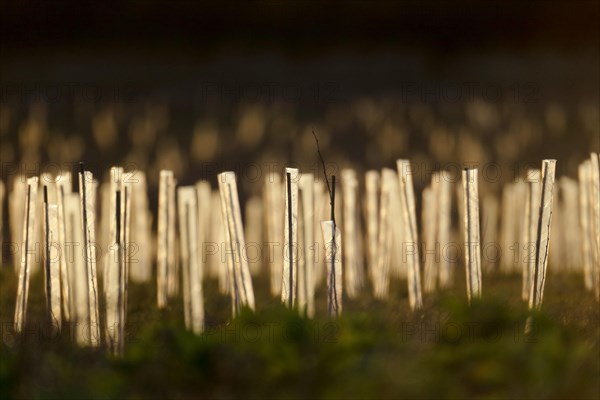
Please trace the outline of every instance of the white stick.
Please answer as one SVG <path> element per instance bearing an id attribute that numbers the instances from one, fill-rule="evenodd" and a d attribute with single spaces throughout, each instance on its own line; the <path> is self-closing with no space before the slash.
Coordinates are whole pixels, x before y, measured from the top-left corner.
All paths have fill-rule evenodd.
<path id="1" fill-rule="evenodd" d="M 529 244 L 524 242 L 525 235 L 524 230 L 527 227 L 520 221 L 525 221 L 525 209 L 522 205 L 526 203 L 527 195 L 527 181 L 520 179 L 515 182 L 515 192 L 512 201 L 511 209 L 515 216 L 515 230 L 516 228 L 515 239 L 516 242 L 512 249 L 517 257 L 517 262 L 512 265 L 512 271 L 517 271 L 527 266 L 528 258 L 535 254 L 534 250 L 530 248 Z M 534 205 L 537 214 L 537 206 L 535 202 L 540 203 L 536 200 L 539 196 L 536 198 L 534 193 Z M 541 176 L 538 181 L 541 182 Z"/>
<path id="2" fill-rule="evenodd" d="M 68 172 L 58 176 L 56 182 L 56 186 L 58 213 L 58 245 L 61 250 L 60 265 L 60 279 L 61 287 L 62 309 L 62 316 L 67 321 L 71 321 L 71 308 L 70 283 L 69 270 L 67 265 L 66 246 L 66 224 L 65 201 L 66 195 L 71 193 L 71 174 Z"/>
<path id="3" fill-rule="evenodd" d="M 569 271 L 579 271 L 583 261 L 580 244 L 582 240 L 579 228 L 578 186 L 577 181 L 564 175 L 559 181 L 560 190 L 562 194 L 562 210 L 561 214 L 562 218 L 561 224 L 563 228 L 561 233 L 561 237 L 564 249 L 563 256 L 565 257 L 563 265 Z"/>
<path id="4" fill-rule="evenodd" d="M 98 262 L 98 273 L 102 275 L 103 289 L 103 293 L 106 299 L 106 292 L 108 287 L 107 283 L 107 277 L 108 269 L 106 265 L 109 261 L 106 259 L 114 256 L 110 254 L 111 248 L 111 244 L 110 240 L 111 234 L 111 225 L 114 221 L 114 211 L 111 212 L 111 208 L 114 204 L 114 194 L 111 194 L 111 178 L 109 177 L 107 181 L 99 185 L 100 205 L 100 220 L 97 234 L 100 251 L 99 257 L 102 262 Z"/>
<path id="5" fill-rule="evenodd" d="M 418 243 L 418 237 L 415 206 L 414 193 L 411 168 L 408 160 L 399 159 L 397 162 L 398 175 L 400 188 L 400 196 L 403 207 L 403 213 L 407 222 L 408 232 L 410 235 L 407 241 L 412 248 L 409 255 L 408 274 L 408 288 L 410 305 L 412 310 L 418 309 L 422 307 L 422 301 L 420 271 L 420 265 Z"/>
<path id="6" fill-rule="evenodd" d="M 215 209 L 211 214 L 210 228 L 211 242 L 216 245 L 216 249 L 212 252 L 212 248 L 207 247 L 206 251 L 206 255 L 209 262 L 212 276 L 218 278 L 219 286 L 219 292 L 222 294 L 231 294 L 230 288 L 234 286 L 231 282 L 229 263 L 232 261 L 230 255 L 225 253 L 226 246 L 229 242 L 225 235 L 225 229 L 227 222 L 223 211 L 219 212 Z M 211 191 L 211 198 L 210 203 L 211 207 L 218 207 L 221 211 L 221 197 L 218 190 Z M 231 268 L 234 268 L 232 263 Z"/>
<path id="7" fill-rule="evenodd" d="M 583 262 L 584 281 L 586 289 L 592 291 L 594 290 L 594 266 L 592 242 L 593 235 L 592 228 L 592 209 L 590 201 L 590 189 L 588 183 L 592 180 L 590 179 L 591 169 L 591 161 L 587 160 L 580 164 L 578 169 L 579 201 L 579 224 L 581 232 L 581 243 Z"/>
<path id="8" fill-rule="evenodd" d="M 386 299 L 389 294 L 389 276 L 392 233 L 390 225 L 389 211 L 390 207 L 391 193 L 393 186 L 392 180 L 396 178 L 394 171 L 388 168 L 383 168 L 381 175 L 381 186 L 380 205 L 379 210 L 377 264 L 373 274 L 373 281 L 374 297 L 380 299 Z"/>
<path id="9" fill-rule="evenodd" d="M 108 207 L 102 207 L 108 213 L 103 217 L 107 220 L 109 237 L 106 243 L 108 251 L 105 259 L 104 274 L 104 288 L 106 308 L 106 319 L 105 336 L 108 348 L 114 354 L 118 354 L 120 347 L 120 304 L 122 289 L 120 286 L 120 277 L 124 269 L 122 253 L 123 251 L 121 239 L 121 232 L 122 228 L 121 213 L 123 190 L 122 180 L 123 174 L 123 169 L 118 167 L 112 167 L 110 171 L 110 179 L 108 183 Z"/>
<path id="10" fill-rule="evenodd" d="M 220 215 L 220 213 L 212 211 L 211 196 L 212 195 L 210 182 L 201 180 L 201 181 L 196 182 L 195 186 L 197 201 L 197 222 L 198 226 L 197 233 L 197 257 L 202 269 L 202 275 L 210 275 L 209 262 L 207 252 L 209 244 L 216 251 L 219 246 L 216 240 L 212 243 L 209 243 L 211 239 L 211 222 L 212 214 Z M 218 276 L 218 274 L 214 274 L 213 276 Z"/>
<path id="11" fill-rule="evenodd" d="M 321 253 L 325 247 L 322 234 L 321 225 L 321 221 L 329 218 L 327 216 L 323 217 L 326 213 L 327 206 L 329 205 L 329 199 L 328 194 L 325 193 L 325 183 L 317 177 L 314 182 L 314 218 L 313 223 L 314 229 L 313 233 L 314 243 L 312 246 L 314 262 L 314 283 L 315 289 L 323 280 L 326 267 L 324 261 L 324 255 Z"/>
<path id="12" fill-rule="evenodd" d="M 284 234 L 282 282 L 281 301 L 289 307 L 293 308 L 296 302 L 297 288 L 297 270 L 298 248 L 298 231 L 297 227 L 298 217 L 298 182 L 300 177 L 298 169 L 292 168 L 285 168 L 285 187 Z"/>
<path id="13" fill-rule="evenodd" d="M 532 280 L 532 286 L 529 301 L 529 307 L 540 309 L 542 303 L 547 264 L 548 262 L 548 252 L 552 214 L 553 200 L 553 190 L 555 174 L 556 160 L 543 160 L 541 174 L 541 194 L 536 241 L 536 260 Z"/>
<path id="14" fill-rule="evenodd" d="M 58 210 L 56 204 L 48 204 L 48 197 L 47 186 L 44 186 L 45 207 L 44 208 L 44 261 L 45 283 L 45 290 L 48 319 L 53 331 L 60 331 L 62 323 L 61 306 L 60 277 L 60 260 L 59 262 L 60 250 L 58 247 Z"/>
<path id="15" fill-rule="evenodd" d="M 391 233 L 392 240 L 390 250 L 390 264 L 389 271 L 390 279 L 393 277 L 403 280 L 408 280 L 408 275 L 409 265 L 414 261 L 412 252 L 416 249 L 410 239 L 410 225 L 404 213 L 398 176 L 394 170 L 394 173 L 389 175 L 389 187 L 388 222 Z"/>
<path id="16" fill-rule="evenodd" d="M 27 185 L 25 177 L 21 175 L 18 175 L 13 178 L 12 189 L 8 196 L 8 202 L 9 210 L 8 214 L 11 240 L 14 243 L 16 251 L 13 251 L 13 269 L 18 273 L 22 262 L 23 236 L 26 204 L 23 200 L 27 197 Z"/>
<path id="17" fill-rule="evenodd" d="M 190 203 L 188 187 L 178 187 L 177 192 L 179 223 L 179 232 L 181 250 L 182 292 L 184 317 L 184 321 L 186 329 L 192 329 L 192 317 L 191 290 L 191 280 L 190 273 L 191 265 L 189 244 L 191 233 L 189 224 L 187 219 L 191 217 L 189 214 Z"/>
<path id="18" fill-rule="evenodd" d="M 594 245 L 594 262 L 595 266 L 594 271 L 595 271 L 594 276 L 595 280 L 594 284 L 596 300 L 600 302 L 600 154 L 596 153 L 591 153 L 590 160 L 591 158 L 591 172 L 590 176 L 592 181 L 590 193 L 592 202 L 593 217 L 594 237 L 593 235 L 592 245 Z"/>
<path id="19" fill-rule="evenodd" d="M 497 250 L 495 246 L 497 242 L 498 216 L 498 201 L 493 193 L 489 193 L 483 197 L 483 216 L 482 214 L 483 228 L 482 236 L 483 246 L 482 251 L 485 251 L 484 256 L 485 261 L 484 265 L 487 272 L 492 272 L 496 270 L 497 254 Z"/>
<path id="20" fill-rule="evenodd" d="M 194 333 L 199 334 L 204 330 L 204 309 L 202 283 L 203 278 L 202 267 L 198 255 L 198 230 L 201 228 L 194 222 L 198 220 L 197 212 L 198 208 L 197 203 L 196 188 L 192 186 L 187 186 L 178 188 L 179 229 L 180 233 L 181 256 L 182 266 L 184 311 L 186 328 L 191 329 Z"/>
<path id="21" fill-rule="evenodd" d="M 144 172 L 137 170 L 126 174 L 126 183 L 131 184 L 132 191 L 131 198 L 132 205 L 131 210 L 131 242 L 127 246 L 133 246 L 136 253 L 136 262 L 131 264 L 131 279 L 135 282 L 143 283 L 150 282 L 152 275 L 152 246 L 151 233 L 152 215 L 148 203 L 148 198 L 146 177 Z"/>
<path id="22" fill-rule="evenodd" d="M 465 199 L 464 196 L 464 189 L 461 180 L 461 185 L 456 185 L 455 187 L 457 203 L 458 219 L 460 221 L 464 221 L 466 217 L 464 206 Z M 458 231 L 460 242 L 461 247 L 465 248 L 464 247 L 466 240 L 466 234 L 463 225 Z M 462 174 L 461 177 L 462 179 Z"/>
<path id="23" fill-rule="evenodd" d="M 88 285 L 83 242 L 83 234 L 81 216 L 81 203 L 78 193 L 66 193 L 64 201 L 65 211 L 65 230 L 66 234 L 65 257 L 67 260 L 67 268 L 69 273 L 70 305 L 69 309 L 72 317 L 72 333 L 78 345 L 87 347 L 90 343 L 89 322 L 89 308 Z"/>
<path id="24" fill-rule="evenodd" d="M 467 286 L 468 300 L 481 297 L 481 270 L 479 212 L 478 187 L 478 173 L 477 169 L 465 169 L 462 173 L 464 209 L 465 254 Z"/>
<path id="25" fill-rule="evenodd" d="M 174 217 L 170 212 L 171 208 L 169 203 L 172 199 L 170 192 L 174 190 L 174 180 L 172 171 L 164 170 L 160 170 L 159 187 L 158 220 L 157 244 L 158 248 L 157 255 L 157 303 L 159 308 L 165 308 L 168 300 L 169 284 L 170 278 L 173 274 L 173 266 L 171 262 L 173 259 L 170 255 L 174 250 L 175 243 L 171 242 L 172 238 L 170 231 L 175 222 Z"/>
<path id="26" fill-rule="evenodd" d="M 523 274 L 522 297 L 523 301 L 528 301 L 533 281 L 533 272 L 535 267 L 536 257 L 536 241 L 539 213 L 539 208 L 541 192 L 541 171 L 538 169 L 529 169 L 525 179 L 527 183 L 527 188 L 522 233 L 522 245 L 521 247 L 523 263 Z"/>
<path id="27" fill-rule="evenodd" d="M 439 262 L 439 284 L 440 288 L 447 288 L 452 286 L 454 282 L 453 266 L 451 264 L 447 252 L 447 247 L 450 242 L 451 216 L 451 183 L 444 172 L 438 172 L 435 177 L 436 181 L 436 194 L 438 202 L 437 239 L 439 252 L 437 257 Z"/>
<path id="28" fill-rule="evenodd" d="M 123 269 L 120 275 L 120 280 L 119 284 L 120 290 L 119 319 L 120 336 L 119 349 L 119 354 L 123 355 L 124 349 L 125 330 L 128 305 L 128 287 L 131 265 L 131 224 L 132 196 L 133 190 L 130 181 L 130 173 L 126 173 L 124 179 L 121 212 L 120 216 L 122 228 L 120 234 L 120 238 L 122 250 L 122 261 Z"/>
<path id="29" fill-rule="evenodd" d="M 132 186 L 129 182 L 131 178 L 131 173 L 124 174 L 121 168 L 111 167 L 110 196 L 110 233 L 109 243 L 110 249 L 108 254 L 106 266 L 106 305 L 107 309 L 106 318 L 106 336 L 109 349 L 116 355 L 122 355 L 124 351 L 124 340 L 127 308 L 128 290 L 128 283 L 130 266 L 131 220 Z"/>
<path id="30" fill-rule="evenodd" d="M 98 290 L 96 270 L 95 239 L 95 217 L 94 206 L 95 202 L 93 176 L 91 172 L 87 171 L 83 171 L 83 164 L 80 164 L 81 170 L 79 174 L 79 181 L 81 208 L 81 228 L 83 232 L 84 258 L 88 284 L 88 291 L 90 346 L 95 347 L 100 345 L 100 332 L 98 302 Z"/>
<path id="31" fill-rule="evenodd" d="M 357 297 L 363 285 L 363 278 L 362 239 L 360 232 L 360 220 L 357 207 L 358 183 L 356 172 L 350 169 L 342 169 L 341 174 L 343 214 L 344 229 L 343 231 L 345 247 L 343 257 L 345 268 L 345 286 L 348 297 L 353 298 Z"/>
<path id="32" fill-rule="evenodd" d="M 36 214 L 36 207 L 38 180 L 38 177 L 28 178 L 25 200 L 25 212 L 22 235 L 23 239 L 23 247 L 19 274 L 16 303 L 14 328 L 17 333 L 21 332 L 26 320 L 29 287 L 30 265 L 34 262 L 35 244 L 32 240 Z"/>
<path id="33" fill-rule="evenodd" d="M 322 221 L 321 224 L 323 237 L 326 244 L 325 251 L 325 262 L 327 266 L 327 280 L 328 302 L 328 315 L 331 317 L 339 317 L 342 312 L 342 256 L 341 258 L 342 251 L 341 234 L 340 230 L 336 228 L 333 221 Z"/>
<path id="34" fill-rule="evenodd" d="M 262 200 L 259 196 L 253 195 L 247 200 L 245 208 L 245 222 L 246 254 L 249 263 L 250 269 L 252 275 L 257 275 L 260 273 L 261 269 L 262 258 L 260 257 L 262 246 L 263 209 Z"/>
<path id="35" fill-rule="evenodd" d="M 223 220 L 223 232 L 225 240 L 223 252 L 227 260 L 227 280 L 229 284 L 228 291 L 232 299 L 233 316 L 235 317 L 239 312 L 241 307 L 244 303 L 243 297 L 244 293 L 241 288 L 242 285 L 239 272 L 236 263 L 237 253 L 235 235 L 235 222 L 233 221 L 231 199 L 232 198 L 231 189 L 224 183 L 224 179 L 219 178 L 219 184 L 220 198 Z M 223 180 L 223 185 L 221 184 Z"/>
<path id="36" fill-rule="evenodd" d="M 177 180 L 173 177 L 169 182 L 168 199 L 168 221 L 167 230 L 169 249 L 167 256 L 168 262 L 167 286 L 168 298 L 175 298 L 179 293 L 179 289 L 180 275 L 178 259 L 179 246 L 177 245 L 176 224 L 177 215 L 176 206 L 176 192 Z"/>
<path id="37" fill-rule="evenodd" d="M 564 262 L 565 258 L 564 254 L 562 233 L 565 229 L 562 224 L 563 216 L 563 203 L 561 193 L 560 194 L 561 189 L 559 184 L 555 184 L 554 189 L 553 198 L 555 199 L 553 209 L 552 225 L 550 231 L 550 236 L 549 240 L 552 245 L 549 249 L 548 264 L 553 267 L 554 270 L 559 271 L 564 270 Z"/>
<path id="38" fill-rule="evenodd" d="M 422 193 L 422 223 L 423 231 L 424 277 L 424 293 L 433 293 L 436 288 L 436 283 L 438 276 L 436 257 L 437 252 L 436 249 L 436 225 L 438 206 L 437 208 L 435 181 L 432 182 L 433 189 L 430 185 L 424 189 Z"/>
<path id="39" fill-rule="evenodd" d="M 281 295 L 283 263 L 283 259 L 281 255 L 283 254 L 281 239 L 284 228 L 283 223 L 285 218 L 283 206 L 285 201 L 283 195 L 285 191 L 281 183 L 281 176 L 277 173 L 273 173 L 268 175 L 264 183 L 264 193 L 266 216 L 266 228 L 267 245 L 269 246 L 268 257 L 270 272 L 270 283 L 271 295 L 276 296 Z M 270 250 L 271 247 L 275 249 L 272 253 Z"/>
<path id="40" fill-rule="evenodd" d="M 34 260 L 35 260 L 30 266 L 30 275 L 35 276 L 40 270 L 43 275 L 44 273 L 43 257 L 44 248 L 43 250 L 44 242 L 44 210 L 43 185 L 51 180 L 48 173 L 44 173 L 39 175 L 39 183 L 38 194 L 35 207 L 36 207 L 36 218 L 34 227 L 33 236 L 29 239 L 34 241 L 36 248 L 36 254 Z"/>
<path id="41" fill-rule="evenodd" d="M 247 259 L 242 252 L 245 248 L 245 241 L 238 195 L 236 179 L 234 172 L 223 172 L 218 175 L 219 186 L 221 198 L 221 203 L 224 214 L 224 218 L 227 222 L 225 225 L 225 236 L 230 245 L 233 268 L 230 275 L 234 285 L 232 293 L 232 299 L 235 306 L 234 311 L 234 317 L 239 310 L 239 305 L 244 305 L 253 310 L 255 309 L 255 302 L 253 288 Z"/>
<path id="42" fill-rule="evenodd" d="M 527 183 L 523 180 L 517 180 L 507 185 L 503 196 L 502 215 L 503 244 L 502 253 L 502 268 L 505 273 L 512 273 L 518 271 L 522 273 L 527 266 L 527 247 L 523 240 L 525 225 L 527 219 L 525 215 L 525 207 L 523 207 L 527 200 Z"/>
<path id="43" fill-rule="evenodd" d="M 514 262 L 512 255 L 510 251 L 515 242 L 515 216 L 512 208 L 514 195 L 514 183 L 509 183 L 504 186 L 502 196 L 502 207 L 501 228 L 502 236 L 501 271 L 508 273 L 512 270 Z"/>
<path id="44" fill-rule="evenodd" d="M 367 236 L 366 240 L 367 244 L 367 261 L 369 277 L 374 284 L 377 275 L 377 270 L 378 226 L 378 192 L 380 184 L 379 173 L 374 170 L 369 170 L 365 175 L 365 187 L 366 193 L 364 209 L 365 209 L 366 229 Z"/>
<path id="45" fill-rule="evenodd" d="M 313 245 L 315 240 L 314 235 L 314 174 L 301 174 L 299 185 L 299 211 L 300 215 L 299 222 L 299 243 L 303 253 L 299 260 L 298 281 L 298 304 L 299 308 L 306 316 L 310 318 L 314 317 L 315 308 L 314 301 L 314 275 L 315 261 Z"/>

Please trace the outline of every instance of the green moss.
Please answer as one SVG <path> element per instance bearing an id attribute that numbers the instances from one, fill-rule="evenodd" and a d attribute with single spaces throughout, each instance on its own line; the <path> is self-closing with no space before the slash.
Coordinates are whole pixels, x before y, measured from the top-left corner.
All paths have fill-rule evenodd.
<path id="1" fill-rule="evenodd" d="M 256 279 L 258 312 L 243 310 L 237 319 L 231 320 L 228 299 L 216 292 L 216 282 L 206 281 L 207 332 L 197 336 L 183 329 L 181 299 L 176 299 L 167 310 L 156 310 L 153 285 L 143 286 L 132 284 L 129 304 L 126 355 L 122 358 L 109 357 L 105 350 L 80 349 L 73 345 L 67 331 L 54 338 L 45 337 L 34 322 L 43 319 L 42 279 L 39 275 L 32 278 L 27 334 L 19 338 L 6 332 L 0 351 L 0 396 L 4 398 L 274 398 L 455 398 L 459 397 L 494 398 L 599 398 L 598 378 L 600 374 L 600 314 L 591 294 L 584 292 L 580 276 L 549 277 L 542 311 L 531 314 L 518 297 L 519 277 L 490 275 L 484 281 L 484 298 L 467 305 L 462 285 L 427 298 L 423 309 L 414 313 L 409 310 L 402 282 L 394 282 L 389 302 L 374 301 L 368 293 L 354 300 L 345 299 L 344 314 L 339 320 L 328 320 L 321 290 L 318 298 L 317 317 L 311 320 L 281 305 L 279 301 L 268 296 L 268 281 Z M 14 276 L 5 270 L 0 275 L 0 303 L 4 326 L 11 326 L 14 303 Z M 531 315 L 534 330 L 528 335 L 524 334 L 525 320 Z"/>

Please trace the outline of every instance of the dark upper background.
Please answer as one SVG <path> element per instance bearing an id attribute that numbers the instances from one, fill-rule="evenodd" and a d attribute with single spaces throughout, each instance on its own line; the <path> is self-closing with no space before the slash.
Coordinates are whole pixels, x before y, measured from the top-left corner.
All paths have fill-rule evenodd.
<path id="1" fill-rule="evenodd" d="M 426 1 L 334 1 L 326 2 L 304 1 L 245 1 L 235 2 L 207 1 L 173 2 L 139 1 L 70 2 L 3 1 L 0 5 L 0 30 L 4 55 L 67 49 L 83 56 L 94 54 L 100 46 L 103 50 L 126 49 L 157 55 L 161 52 L 184 51 L 203 58 L 221 50 L 222 46 L 232 44 L 251 52 L 270 48 L 294 56 L 310 57 L 339 48 L 356 51 L 401 50 L 412 49 L 434 54 L 442 58 L 453 56 L 455 52 L 473 52 L 485 50 L 526 51 L 545 49 L 567 53 L 581 49 L 598 48 L 598 1 L 482 1 L 456 0 Z"/>
<path id="2" fill-rule="evenodd" d="M 402 156 L 426 163 L 479 160 L 499 163 L 507 168 L 512 163 L 538 162 L 545 157 L 558 157 L 565 173 L 574 174 L 577 163 L 600 144 L 598 124 L 600 20 L 598 1 L 447 1 L 346 1 L 156 2 L 152 1 L 78 2 L 0 2 L 0 75 L 1 93 L 0 154 L 5 162 L 49 162 L 85 158 L 99 173 L 114 163 L 130 160 L 153 174 L 161 167 L 174 168 L 183 183 L 210 175 L 203 165 L 215 161 L 222 170 L 233 160 L 242 164 L 272 158 L 310 165 L 316 160 L 308 130 L 316 127 L 330 159 L 364 168 L 379 168 Z M 474 84 L 478 88 L 495 94 L 475 102 L 464 88 Z M 61 151 L 53 143 L 65 143 Z"/>

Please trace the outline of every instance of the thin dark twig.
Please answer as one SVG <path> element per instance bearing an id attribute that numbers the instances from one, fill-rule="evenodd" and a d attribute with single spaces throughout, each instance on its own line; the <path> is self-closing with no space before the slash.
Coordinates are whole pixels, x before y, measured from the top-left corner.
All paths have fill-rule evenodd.
<path id="1" fill-rule="evenodd" d="M 317 152 L 321 162 L 326 183 L 330 198 L 331 214 L 331 219 L 333 224 L 332 228 L 332 241 L 331 264 L 331 268 L 329 280 L 331 283 L 329 290 L 328 312 L 330 317 L 335 310 L 335 313 L 336 318 L 339 314 L 339 308 L 337 294 L 337 286 L 335 270 L 336 244 L 335 239 L 336 234 L 335 211 L 335 175 L 332 176 L 332 188 L 330 185 L 327 175 L 325 163 L 320 150 L 318 137 L 312 128 L 312 133 L 315 139 L 317 148 Z"/>
<path id="2" fill-rule="evenodd" d="M 334 191 L 333 193 L 327 176 L 326 167 L 322 154 L 320 150 L 319 141 L 317 136 L 313 129 L 312 128 L 312 133 L 316 143 L 317 148 L 317 152 L 322 165 L 324 175 L 330 199 L 330 204 L 332 211 L 332 219 L 335 226 L 335 220 L 333 216 L 334 202 Z"/>
<path id="3" fill-rule="evenodd" d="M 317 136 L 313 129 L 312 128 L 312 133 L 315 139 L 317 148 L 317 152 L 321 162 L 323 170 L 323 174 L 324 174 L 327 187 L 330 196 L 330 200 L 331 202 L 332 193 L 327 176 L 326 170 L 326 166 L 324 160 L 320 151 L 319 141 Z"/>

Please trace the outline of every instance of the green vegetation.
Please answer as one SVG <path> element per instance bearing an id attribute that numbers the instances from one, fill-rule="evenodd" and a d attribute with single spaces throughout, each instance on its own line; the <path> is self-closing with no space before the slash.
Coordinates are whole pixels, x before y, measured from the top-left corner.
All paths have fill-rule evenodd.
<path id="1" fill-rule="evenodd" d="M 11 333 L 16 280 L 10 270 L 6 269 L 0 275 L 0 317 L 3 340 L 0 350 L 0 398 L 265 398 L 362 398 L 366 397 L 387 398 L 599 398 L 600 392 L 600 311 L 591 294 L 585 291 L 581 276 L 553 275 L 548 276 L 543 311 L 534 315 L 534 332 L 529 336 L 522 334 L 528 310 L 519 299 L 520 276 L 484 275 L 483 299 L 468 306 L 460 275 L 454 289 L 427 297 L 424 310 L 410 313 L 404 282 L 392 282 L 392 296 L 388 302 L 375 301 L 367 294 L 356 300 L 345 299 L 343 317 L 335 321 L 326 319 L 323 288 L 317 295 L 318 315 L 313 321 L 285 308 L 268 295 L 268 285 L 264 279 L 255 279 L 258 309 L 256 313 L 245 310 L 239 318 L 231 321 L 229 299 L 217 293 L 217 282 L 210 280 L 205 282 L 207 332 L 199 337 L 183 330 L 181 302 L 176 298 L 171 309 L 161 312 L 156 309 L 154 286 L 132 285 L 130 294 L 128 340 L 125 357 L 117 360 L 104 351 L 76 348 L 70 341 L 68 330 L 53 338 L 36 327 L 35 321 L 42 321 L 44 309 L 42 277 L 38 275 L 32 281 L 29 303 L 28 327 L 23 337 L 17 338 Z"/>

